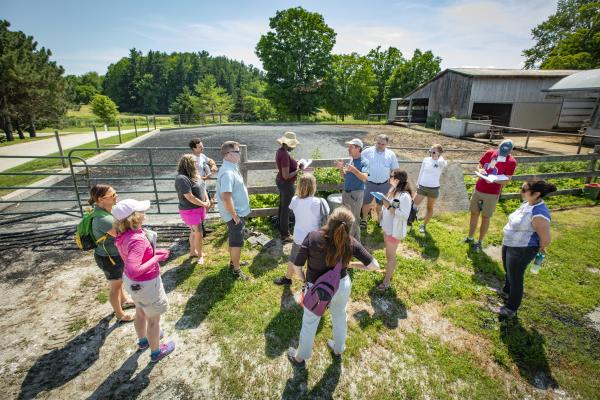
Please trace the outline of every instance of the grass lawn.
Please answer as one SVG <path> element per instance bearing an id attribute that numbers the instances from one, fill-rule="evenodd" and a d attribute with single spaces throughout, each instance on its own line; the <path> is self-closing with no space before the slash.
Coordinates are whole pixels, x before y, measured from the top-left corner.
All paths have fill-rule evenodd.
<path id="1" fill-rule="evenodd" d="M 63 168 L 60 159 L 40 159 L 30 161 L 13 168 L 3 171 L 3 173 L 17 172 L 57 172 Z M 8 175 L 0 175 L 0 186 L 22 186 L 31 184 L 48 176 L 28 176 L 18 175 L 14 176 Z M 107 147 L 119 144 L 119 139 L 117 135 L 111 137 L 99 140 L 100 147 Z M 84 152 L 78 152 L 73 155 L 86 159 L 97 154 L 95 151 L 86 151 Z M 96 147 L 95 141 L 92 141 L 69 149 L 64 154 L 73 149 L 91 147 Z M 136 138 L 135 133 L 122 134 L 123 143 Z M 13 190 L 7 189 L 0 189 L 0 196 L 11 192 Z M 143 131 L 138 133 L 138 137 L 148 132 Z M 58 152 L 49 155 L 52 156 L 59 156 Z"/>
<path id="2" fill-rule="evenodd" d="M 348 312 L 348 334 L 347 349 L 341 362 L 332 358 L 326 349 L 326 339 L 331 337 L 331 320 L 328 314 L 323 318 L 307 370 L 293 370 L 284 356 L 288 346 L 296 346 L 303 312 L 292 300 L 301 287 L 297 282 L 289 289 L 273 285 L 271 281 L 285 271 L 286 256 L 278 252 L 260 252 L 245 245 L 241 258 L 249 263 L 243 269 L 253 277 L 249 282 L 234 282 L 228 270 L 225 227 L 218 224 L 206 249 L 208 262 L 203 266 L 191 266 L 186 255 L 168 264 L 164 274 L 175 281 L 174 296 L 179 299 L 166 316 L 178 329 L 180 337 L 186 337 L 186 331 L 204 324 L 220 347 L 220 366 L 211 370 L 211 383 L 221 388 L 223 398 L 376 398 L 447 399 L 546 398 L 557 396 L 592 399 L 600 397 L 600 333 L 592 329 L 585 315 L 600 305 L 600 281 L 597 239 L 600 235 L 600 206 L 553 212 L 553 242 L 548 251 L 547 262 L 538 275 L 526 274 L 524 301 L 517 320 L 501 322 L 487 307 L 500 300 L 487 287 L 499 287 L 504 275 L 502 265 L 484 254 L 473 254 L 461 240 L 466 234 L 468 221 L 467 213 L 446 214 L 430 222 L 427 235 L 411 232 L 401 245 L 392 289 L 383 294 L 374 289 L 383 275 L 361 271 L 352 272 L 353 289 Z M 383 266 L 385 261 L 381 230 L 372 221 L 362 239 Z M 500 208 L 492 220 L 488 243 L 500 245 L 506 216 Z M 254 221 L 267 230 L 265 222 Z"/>

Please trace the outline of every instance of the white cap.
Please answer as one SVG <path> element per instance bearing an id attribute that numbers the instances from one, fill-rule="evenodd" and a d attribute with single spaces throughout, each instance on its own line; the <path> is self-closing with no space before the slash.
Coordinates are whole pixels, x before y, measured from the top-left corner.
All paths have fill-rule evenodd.
<path id="1" fill-rule="evenodd" d="M 137 211 L 141 212 L 146 211 L 150 208 L 150 201 L 148 200 L 139 201 L 134 199 L 125 199 L 120 201 L 112 208 L 111 212 L 114 217 L 118 220 L 122 220 L 128 217 L 133 213 Z"/>
<path id="2" fill-rule="evenodd" d="M 358 146 L 359 147 L 362 149 L 363 147 L 363 143 L 360 139 L 356 138 L 353 139 L 347 142 L 345 142 L 345 144 Z"/>

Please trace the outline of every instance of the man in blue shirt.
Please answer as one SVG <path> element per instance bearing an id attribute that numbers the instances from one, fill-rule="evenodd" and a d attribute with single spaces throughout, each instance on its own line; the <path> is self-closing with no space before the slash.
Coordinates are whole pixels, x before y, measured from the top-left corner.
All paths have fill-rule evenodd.
<path id="1" fill-rule="evenodd" d="M 216 191 L 219 207 L 219 213 L 228 226 L 228 235 L 230 258 L 230 265 L 236 278 L 245 279 L 249 278 L 240 270 L 240 265 L 241 249 L 244 243 L 243 230 L 245 223 L 245 219 L 250 213 L 250 209 L 248 192 L 238 168 L 240 160 L 240 154 L 239 143 L 232 141 L 226 141 L 221 148 L 221 153 L 223 157 L 223 162 L 221 167 L 218 172 Z"/>
<path id="2" fill-rule="evenodd" d="M 351 210 L 355 218 L 354 224 L 351 228 L 351 235 L 360 242 L 360 221 L 365 185 L 368 177 L 369 167 L 368 161 L 362 158 L 361 154 L 363 147 L 362 140 L 355 138 L 350 141 L 345 143 L 348 145 L 348 153 L 352 160 L 347 164 L 341 160 L 337 160 L 335 164 L 344 179 L 344 189 L 342 195 L 342 204 Z"/>

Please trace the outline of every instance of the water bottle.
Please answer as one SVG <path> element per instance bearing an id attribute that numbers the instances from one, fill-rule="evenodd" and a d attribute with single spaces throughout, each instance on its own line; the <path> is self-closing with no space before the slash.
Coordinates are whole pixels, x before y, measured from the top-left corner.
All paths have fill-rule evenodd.
<path id="1" fill-rule="evenodd" d="M 545 254 L 541 252 L 538 252 L 535 257 L 532 265 L 530 269 L 531 273 L 536 274 L 538 274 L 542 264 L 545 258 Z"/>

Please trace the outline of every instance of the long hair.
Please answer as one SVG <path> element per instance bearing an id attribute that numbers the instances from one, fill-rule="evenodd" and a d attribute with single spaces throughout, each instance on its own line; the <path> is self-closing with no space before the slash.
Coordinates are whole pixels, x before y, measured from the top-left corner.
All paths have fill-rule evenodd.
<path id="1" fill-rule="evenodd" d="M 298 178 L 297 183 L 296 195 L 301 199 L 309 197 L 314 196 L 316 189 L 316 180 L 313 174 L 303 174 Z"/>
<path id="2" fill-rule="evenodd" d="M 394 196 L 401 192 L 408 192 L 411 197 L 413 196 L 413 190 L 408 180 L 408 175 L 406 171 L 399 169 L 395 169 L 391 171 L 391 176 L 398 180 L 398 182 L 395 187 L 393 185 L 390 189 L 389 195 Z"/>
<path id="3" fill-rule="evenodd" d="M 177 170 L 178 174 L 184 175 L 193 180 L 193 181 L 197 181 L 199 177 L 195 161 L 193 155 L 187 154 L 181 157 L 178 163 Z"/>
<path id="4" fill-rule="evenodd" d="M 553 184 L 546 182 L 543 180 L 534 178 L 526 182 L 528 189 L 532 193 L 539 192 L 540 194 L 539 198 L 544 198 L 548 194 L 556 191 L 557 187 Z"/>
<path id="5" fill-rule="evenodd" d="M 90 193 L 90 197 L 88 201 L 88 204 L 92 205 L 98 202 L 100 198 L 104 197 L 108 191 L 112 188 L 110 185 L 102 184 L 96 184 L 91 188 Z"/>
<path id="6" fill-rule="evenodd" d="M 140 228 L 144 219 L 144 212 L 135 211 L 125 219 L 116 221 L 115 226 L 116 230 L 120 233 L 130 230 L 135 230 Z"/>
<path id="7" fill-rule="evenodd" d="M 350 210 L 344 206 L 340 206 L 332 212 L 322 229 L 325 233 L 325 241 L 324 248 L 326 265 L 332 268 L 336 265 L 339 260 L 344 266 L 348 265 L 352 256 L 350 231 L 351 227 L 355 220 L 354 216 Z"/>

